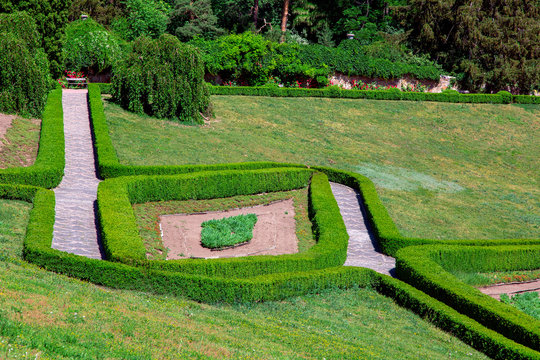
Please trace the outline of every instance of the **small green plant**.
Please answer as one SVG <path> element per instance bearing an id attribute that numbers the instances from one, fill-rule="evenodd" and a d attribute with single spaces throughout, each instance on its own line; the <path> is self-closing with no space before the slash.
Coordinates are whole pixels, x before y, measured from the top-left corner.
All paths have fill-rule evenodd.
<path id="1" fill-rule="evenodd" d="M 221 249 L 250 241 L 253 236 L 253 228 L 257 220 L 257 216 L 254 214 L 248 214 L 246 215 L 240 215 L 214 220 L 206 221 L 202 223 L 201 242 L 204 247 L 212 249 Z"/>
<path id="2" fill-rule="evenodd" d="M 514 295 L 510 298 L 507 294 L 503 294 L 499 297 L 502 302 L 513 306 L 525 313 L 535 318 L 540 320 L 540 298 L 538 292 L 533 291 Z"/>

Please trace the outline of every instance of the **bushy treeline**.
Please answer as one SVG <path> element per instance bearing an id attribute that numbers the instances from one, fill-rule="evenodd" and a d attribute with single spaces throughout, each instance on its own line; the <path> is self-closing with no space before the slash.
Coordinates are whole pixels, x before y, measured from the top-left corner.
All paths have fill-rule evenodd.
<path id="1" fill-rule="evenodd" d="M 314 44 L 280 43 L 271 41 L 259 34 L 246 33 L 221 36 L 214 40 L 206 40 L 199 38 L 190 42 L 203 51 L 207 74 L 218 75 L 227 83 L 257 86 L 270 82 L 296 86 L 300 83 L 305 87 L 324 86 L 328 84 L 328 77 L 331 73 L 340 72 L 344 74 L 386 79 L 393 79 L 408 75 L 418 79 L 438 80 L 441 73 L 441 67 L 425 58 L 412 55 L 399 45 L 393 45 L 388 42 L 380 41 L 367 45 L 357 40 L 348 40 L 335 47 Z"/>

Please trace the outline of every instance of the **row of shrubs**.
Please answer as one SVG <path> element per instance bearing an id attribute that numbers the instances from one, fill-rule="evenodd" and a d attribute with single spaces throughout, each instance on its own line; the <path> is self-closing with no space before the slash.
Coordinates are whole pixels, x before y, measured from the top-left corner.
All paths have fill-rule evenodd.
<path id="1" fill-rule="evenodd" d="M 301 82 L 313 87 L 319 87 L 328 85 L 328 77 L 330 73 L 339 72 L 344 74 L 386 79 L 400 78 L 406 75 L 419 79 L 439 80 L 442 70 L 436 63 L 425 58 L 418 57 L 389 42 L 381 41 L 366 45 L 356 40 L 343 41 L 337 48 L 314 44 L 277 43 L 266 39 L 258 33 L 246 32 L 241 34 L 233 34 L 220 37 L 213 40 L 195 39 L 189 43 L 201 49 L 207 73 L 219 77 L 224 81 L 254 86 L 263 85 L 271 81 L 278 81 L 286 85 Z"/>
<path id="2" fill-rule="evenodd" d="M 472 272 L 482 272 L 524 270 L 531 270 L 540 268 L 540 245 L 532 246 L 498 246 L 490 247 L 468 246 L 449 246 L 434 245 L 430 246 L 414 246 L 405 248 L 398 251 L 396 269 L 399 278 L 424 291 L 429 295 L 443 302 L 484 325 L 517 342 L 540 352 L 540 321 L 526 315 L 522 312 L 481 293 L 470 286 L 460 281 L 448 271 Z"/>
<path id="3" fill-rule="evenodd" d="M 427 101 L 458 103 L 481 103 L 504 104 L 514 103 L 527 104 L 540 104 L 540 96 L 524 95 L 514 95 L 505 91 L 501 91 L 495 94 L 463 94 L 453 90 L 447 90 L 440 93 L 416 92 L 407 92 L 394 88 L 387 90 L 370 90 L 342 89 L 337 86 L 333 86 L 321 89 L 295 88 L 288 88 L 273 86 L 250 87 L 244 86 L 209 86 L 211 95 L 234 95 L 257 96 L 286 97 L 313 97 L 336 98 L 357 99 L 390 100 Z"/>
<path id="4" fill-rule="evenodd" d="M 278 300 L 308 293 L 317 293 L 326 289 L 364 287 L 369 286 L 386 296 L 393 298 L 399 305 L 411 310 L 491 357 L 495 359 L 512 359 L 521 360 L 540 359 L 539 353 L 527 347 L 517 343 L 484 326 L 415 288 L 403 282 L 364 268 L 348 267 L 338 267 L 314 271 L 271 274 L 244 279 L 211 277 L 183 274 L 131 266 L 120 263 L 96 260 L 51 249 L 52 235 L 55 216 L 54 211 L 55 200 L 53 191 L 28 186 L 0 185 L 0 197 L 34 202 L 24 243 L 24 256 L 26 260 L 34 263 L 48 270 L 113 288 L 135 290 L 186 297 L 194 300 L 212 303 L 219 302 L 248 302 Z"/>
<path id="5" fill-rule="evenodd" d="M 0 183 L 15 183 L 39 186 L 45 188 L 54 188 L 59 184 L 63 176 L 65 160 L 63 118 L 62 99 L 62 90 L 58 88 L 49 93 L 44 111 L 43 110 L 38 155 L 33 165 L 28 167 L 23 167 L 0 169 Z"/>
<path id="6" fill-rule="evenodd" d="M 306 169 L 283 168 L 241 171 L 220 171 L 168 176 L 125 177 L 103 181 L 98 190 L 98 208 L 103 244 L 108 259 L 148 268 L 193 274 L 237 278 L 250 277 L 267 274 L 314 270 L 342 265 L 346 260 L 348 235 L 326 175 Z M 310 214 L 317 243 L 305 253 L 275 256 L 264 256 L 222 259 L 208 261 L 203 259 L 171 260 L 166 261 L 146 260 L 146 251 L 139 233 L 131 204 L 152 201 L 159 201 L 198 199 L 209 199 L 296 189 L 307 186 L 311 179 L 309 195 Z"/>

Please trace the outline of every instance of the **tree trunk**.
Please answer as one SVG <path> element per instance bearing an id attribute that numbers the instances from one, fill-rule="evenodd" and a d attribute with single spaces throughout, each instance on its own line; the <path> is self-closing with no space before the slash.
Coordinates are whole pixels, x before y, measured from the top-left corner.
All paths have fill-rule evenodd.
<path id="1" fill-rule="evenodd" d="M 257 30 L 258 22 L 259 3 L 259 0 L 254 0 L 253 11 L 252 9 L 253 19 L 254 29 Z"/>
<path id="2" fill-rule="evenodd" d="M 287 28 L 287 24 L 289 12 L 289 8 L 290 0 L 284 0 L 283 7 L 281 25 L 281 34 L 280 43 L 283 43 L 285 40 L 285 33 Z"/>

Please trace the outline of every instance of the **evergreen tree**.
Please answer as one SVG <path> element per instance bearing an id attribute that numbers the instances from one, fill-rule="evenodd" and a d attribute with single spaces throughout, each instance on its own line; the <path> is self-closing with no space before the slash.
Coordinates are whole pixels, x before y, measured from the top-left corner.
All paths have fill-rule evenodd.
<path id="1" fill-rule="evenodd" d="M 62 71 L 61 66 L 61 38 L 65 24 L 67 23 L 68 9 L 72 0 L 0 0 L 0 13 L 11 13 L 15 11 L 26 11 L 35 21 L 38 27 L 38 31 L 41 36 L 41 42 L 50 63 L 50 69 L 54 76 L 60 75 Z"/>
<path id="2" fill-rule="evenodd" d="M 489 92 L 509 89 L 517 93 L 528 93 L 531 89 L 540 87 L 540 7 L 537 0 L 436 0 L 427 2 L 422 0 L 411 0 L 404 17 L 404 23 L 409 24 L 412 30 L 409 39 L 416 49 L 430 53 L 435 60 L 443 64 L 447 70 L 461 73 L 463 87 L 476 91 L 483 87 Z"/>
<path id="3" fill-rule="evenodd" d="M 224 32 L 217 25 L 217 18 L 213 13 L 210 0 L 177 0 L 170 21 L 169 30 L 174 34 L 182 41 L 188 41 L 196 36 L 200 36 L 206 39 L 210 39 Z"/>

